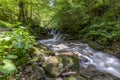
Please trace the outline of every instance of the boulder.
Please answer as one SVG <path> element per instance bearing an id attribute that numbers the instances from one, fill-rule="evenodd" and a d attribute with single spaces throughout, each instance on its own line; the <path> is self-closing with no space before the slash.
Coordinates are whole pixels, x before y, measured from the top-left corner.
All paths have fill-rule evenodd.
<path id="1" fill-rule="evenodd" d="M 57 77 L 62 73 L 63 69 L 63 65 L 60 60 L 59 57 L 55 56 L 51 56 L 53 57 L 46 57 L 45 60 L 42 65 L 47 73 L 52 77 Z"/>
<path id="2" fill-rule="evenodd" d="M 79 59 L 75 57 L 68 55 L 59 55 L 59 57 L 61 61 L 61 62 L 63 65 L 64 69 L 67 69 L 65 70 L 70 69 L 73 71 L 74 71 L 78 72 L 79 70 Z"/>
<path id="3" fill-rule="evenodd" d="M 57 77 L 61 75 L 63 73 L 61 72 L 72 70 L 70 71 L 74 71 L 78 72 L 79 70 L 79 59 L 75 58 L 71 56 L 65 55 L 60 55 L 58 56 L 53 56 L 45 57 L 45 61 L 43 62 L 42 67 L 44 67 L 45 71 L 51 76 L 53 77 Z"/>
<path id="4" fill-rule="evenodd" d="M 32 65 L 28 66 L 27 66 L 25 70 L 25 73 L 28 79 L 31 80 L 39 80 L 45 78 L 46 76 L 45 72 L 43 68 L 37 65 L 31 66 Z"/>

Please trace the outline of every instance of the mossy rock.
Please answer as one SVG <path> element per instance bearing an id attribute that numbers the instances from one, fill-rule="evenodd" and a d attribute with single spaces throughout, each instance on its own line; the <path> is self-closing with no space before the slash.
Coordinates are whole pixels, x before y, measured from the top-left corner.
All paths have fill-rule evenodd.
<path id="1" fill-rule="evenodd" d="M 33 47 L 31 48 L 26 52 L 29 54 L 29 55 L 31 59 L 31 61 L 38 62 L 39 62 L 43 59 L 44 53 L 43 54 L 44 50 L 40 49 L 36 48 L 38 47 Z"/>
<path id="2" fill-rule="evenodd" d="M 91 47 L 96 50 L 104 50 L 105 48 L 105 46 L 103 45 L 98 44 L 97 42 L 89 41 L 88 43 L 90 46 Z"/>
<path id="3" fill-rule="evenodd" d="M 28 48 L 27 53 L 30 54 L 31 56 L 40 55 L 38 54 L 43 54 L 41 49 L 36 48 L 38 47 L 33 47 L 29 49 Z"/>
<path id="4" fill-rule="evenodd" d="M 43 63 L 42 65 L 46 71 L 48 75 L 50 75 L 52 77 L 57 77 L 62 73 L 63 69 L 62 63 L 60 61 L 59 57 L 55 56 L 51 56 L 53 57 L 47 57 L 47 58 Z"/>
<path id="5" fill-rule="evenodd" d="M 43 79 L 46 75 L 45 72 L 43 68 L 37 65 L 32 66 L 30 65 L 28 66 L 26 66 L 25 72 L 27 77 L 28 77 L 29 80 L 41 80 L 42 77 Z"/>
<path id="6" fill-rule="evenodd" d="M 33 56 L 32 61 L 37 62 L 41 63 L 40 62 L 42 61 L 42 57 L 44 56 L 40 55 L 38 56 Z"/>
<path id="7" fill-rule="evenodd" d="M 104 49 L 104 52 L 108 53 L 120 58 L 120 48 L 117 46 L 114 45 L 110 46 Z"/>
<path id="8" fill-rule="evenodd" d="M 47 47 L 40 43 L 38 43 L 34 46 L 37 47 L 39 49 L 48 50 Z"/>
<path id="9" fill-rule="evenodd" d="M 47 51 L 43 54 L 50 56 L 55 56 L 55 53 L 52 51 Z"/>
<path id="10" fill-rule="evenodd" d="M 61 61 L 63 65 L 64 69 L 68 69 L 71 68 L 71 70 L 75 71 L 79 71 L 79 59 L 75 57 L 68 55 L 59 55 Z"/>
<path id="11" fill-rule="evenodd" d="M 34 48 L 33 46 L 33 50 L 34 52 L 32 53 L 37 54 L 42 54 L 48 56 L 55 56 L 55 53 L 53 51 L 47 50 L 49 49 L 42 44 L 37 44 Z"/>
<path id="12" fill-rule="evenodd" d="M 54 56 L 46 57 L 46 59 L 43 63 L 42 65 L 48 74 L 52 77 L 59 77 L 57 76 L 61 75 L 61 73 L 65 70 L 69 70 L 70 69 L 72 71 L 77 71 L 75 72 L 79 71 L 79 59 L 75 58 L 71 56 L 65 55 L 60 55 L 58 56 Z"/>
<path id="13" fill-rule="evenodd" d="M 43 54 L 44 50 L 42 49 L 38 49 L 37 47 L 33 47 L 33 54 L 34 54 L 38 55 Z"/>
<path id="14" fill-rule="evenodd" d="M 87 79 L 82 77 L 77 74 L 73 75 L 71 75 L 63 79 L 66 80 L 87 80 Z"/>

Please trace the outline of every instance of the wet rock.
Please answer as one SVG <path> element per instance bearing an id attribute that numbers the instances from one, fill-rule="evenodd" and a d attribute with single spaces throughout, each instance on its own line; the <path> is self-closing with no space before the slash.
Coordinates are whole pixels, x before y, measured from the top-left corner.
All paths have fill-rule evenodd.
<path id="1" fill-rule="evenodd" d="M 104 52 L 109 53 L 116 56 L 116 57 L 120 57 L 120 43 L 113 43 L 112 46 L 108 46 L 108 47 L 104 49 Z"/>
<path id="2" fill-rule="evenodd" d="M 43 54 L 44 49 L 43 51 L 43 49 L 40 49 L 36 47 L 31 47 L 33 48 L 29 49 L 28 53 L 32 56 L 37 56 L 41 54 Z"/>
<path id="3" fill-rule="evenodd" d="M 46 78 L 46 80 L 62 80 L 64 79 L 60 77 L 58 78 Z"/>
<path id="4" fill-rule="evenodd" d="M 40 56 L 33 56 L 32 60 L 30 61 L 39 62 L 39 64 L 42 60 L 42 55 L 38 55 Z"/>
<path id="5" fill-rule="evenodd" d="M 90 46 L 91 47 L 96 50 L 104 50 L 105 48 L 106 47 L 97 43 L 98 42 L 89 41 L 88 43 Z"/>
<path id="6" fill-rule="evenodd" d="M 69 70 L 67 69 L 72 69 L 70 70 L 74 71 L 78 72 L 79 70 L 79 59 L 72 56 L 64 55 L 59 55 L 61 61 L 63 65 L 64 69 Z"/>
<path id="7" fill-rule="evenodd" d="M 55 53 L 52 51 L 48 50 L 45 46 L 41 45 L 41 46 L 32 47 L 29 51 L 30 55 L 32 52 L 32 56 L 37 56 L 41 55 L 50 56 L 55 56 Z"/>
<path id="8" fill-rule="evenodd" d="M 29 80 L 38 80 L 43 78 L 46 77 L 44 69 L 42 67 L 35 65 L 33 66 L 27 66 L 25 71 L 26 75 Z"/>
<path id="9" fill-rule="evenodd" d="M 62 51 L 56 51 L 55 54 L 58 55 L 67 55 L 70 56 L 68 55 L 74 56 L 74 53 L 70 51 L 64 51 L 66 50 Z"/>
<path id="10" fill-rule="evenodd" d="M 63 70 L 63 66 L 62 63 L 61 63 L 59 58 L 55 56 L 51 56 L 53 57 L 47 57 L 45 61 L 46 62 L 43 62 L 42 66 L 43 66 L 47 73 L 52 77 L 57 77 L 61 74 Z"/>
<path id="11" fill-rule="evenodd" d="M 55 53 L 52 51 L 46 51 L 44 54 L 48 56 L 55 56 Z"/>
<path id="12" fill-rule="evenodd" d="M 86 78 L 87 78 L 91 80 L 114 80 L 118 79 L 114 76 L 108 73 L 102 72 L 98 70 L 96 70 L 96 68 L 94 66 L 90 65 L 91 66 L 86 67 L 88 68 L 80 67 L 80 72 L 79 70 L 80 73 L 78 74 L 80 74 Z"/>
<path id="13" fill-rule="evenodd" d="M 45 60 L 42 65 L 48 74 L 53 77 L 57 77 L 61 75 L 63 73 L 61 72 L 66 72 L 72 70 L 70 71 L 74 71 L 78 72 L 79 70 L 79 59 L 75 58 L 71 56 L 65 55 L 61 55 L 57 56 L 50 56 L 52 57 L 48 56 L 50 57 L 45 57 Z"/>
<path id="14" fill-rule="evenodd" d="M 113 42 L 108 45 L 102 45 L 96 42 L 90 41 L 86 41 L 90 46 L 91 47 L 96 50 L 105 52 L 106 53 L 111 54 L 117 57 L 120 57 L 120 42 Z"/>
<path id="15" fill-rule="evenodd" d="M 66 80 L 86 80 L 88 79 L 84 78 L 77 74 L 73 75 L 71 75 L 63 79 Z"/>

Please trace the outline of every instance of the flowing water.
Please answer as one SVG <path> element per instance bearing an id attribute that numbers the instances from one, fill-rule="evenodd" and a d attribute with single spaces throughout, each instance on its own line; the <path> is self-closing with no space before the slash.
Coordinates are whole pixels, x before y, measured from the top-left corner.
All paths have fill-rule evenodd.
<path id="1" fill-rule="evenodd" d="M 91 65 L 95 67 L 96 69 L 97 70 L 102 72 L 111 74 L 119 78 L 120 78 L 120 60 L 117 58 L 113 56 L 106 53 L 100 52 L 101 51 L 96 51 L 89 47 L 89 45 L 77 42 L 67 42 L 59 40 L 63 37 L 58 33 L 58 34 L 51 33 L 55 36 L 53 38 L 44 40 L 40 40 L 40 43 L 42 43 L 50 49 L 60 54 L 61 51 L 71 52 L 78 55 L 80 58 L 80 65 L 85 68 L 87 69 L 89 65 L 90 66 Z"/>

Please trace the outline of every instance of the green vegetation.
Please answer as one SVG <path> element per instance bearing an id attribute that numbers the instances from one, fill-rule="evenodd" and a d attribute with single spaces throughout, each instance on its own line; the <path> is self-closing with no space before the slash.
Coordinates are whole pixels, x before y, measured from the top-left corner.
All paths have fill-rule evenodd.
<path id="1" fill-rule="evenodd" d="M 0 20 L 0 28 L 5 28 L 12 27 L 12 24 L 5 22 Z"/>
<path id="2" fill-rule="evenodd" d="M 74 1 L 66 0 L 59 0 L 61 1 L 57 3 L 62 3 L 56 6 L 60 6 L 57 11 L 56 11 L 52 21 L 51 25 L 59 30 L 59 31 L 67 33 L 71 35 L 77 35 L 74 37 L 78 37 L 78 39 L 85 38 L 89 40 L 95 41 L 101 43 L 99 44 L 103 44 L 110 43 L 115 41 L 119 41 L 120 40 L 119 36 L 120 37 L 119 33 L 120 29 L 120 10 L 120 1 L 118 0 L 97 0 L 78 0 Z"/>
<path id="3" fill-rule="evenodd" d="M 9 31 L 3 32 L 1 36 L 0 37 L 0 64 L 1 62 L 0 67 L 0 71 L 3 73 L 8 74 L 16 70 L 16 66 L 14 65 L 17 65 L 18 67 L 18 65 L 27 63 L 28 55 L 26 51 L 30 48 L 32 47 L 35 42 L 34 38 L 33 36 L 29 36 L 29 33 L 22 28 L 16 28 L 11 31 L 13 32 Z M 14 64 L 13 61 L 14 61 L 16 60 L 16 61 Z"/>
<path id="4" fill-rule="evenodd" d="M 36 43 L 35 39 L 41 39 L 50 37 L 52 36 L 47 34 L 52 28 L 57 30 L 63 34 L 63 35 L 67 35 L 65 40 L 84 40 L 96 42 L 99 44 L 102 44 L 102 46 L 105 46 L 112 43 L 120 41 L 120 0 L 0 0 L 0 32 L 3 28 L 3 32 L 1 32 L 0 33 L 0 79 L 3 80 L 9 80 L 8 76 L 12 75 L 16 76 L 14 74 L 19 68 L 19 66 L 23 66 L 22 65 L 27 63 L 29 56 L 34 54 L 30 53 L 29 51 L 34 45 Z M 65 79 L 67 80 L 71 80 L 75 77 L 74 76 L 70 76 L 72 77 Z M 51 52 L 45 53 L 48 55 L 53 55 L 55 54 Z M 6 30 L 8 31 L 4 31 L 4 29 Z M 49 2 L 54 1 L 51 3 Z"/>

